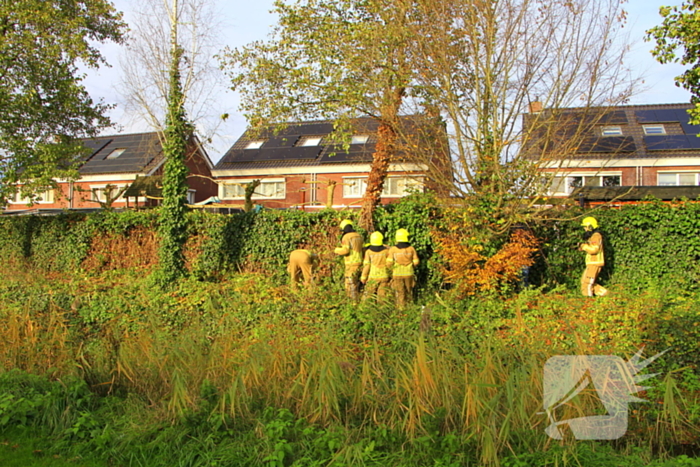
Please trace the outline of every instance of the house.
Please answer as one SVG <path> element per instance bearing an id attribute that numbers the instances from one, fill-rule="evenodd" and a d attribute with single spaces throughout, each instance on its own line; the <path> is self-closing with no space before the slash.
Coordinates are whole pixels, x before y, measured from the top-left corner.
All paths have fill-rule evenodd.
<path id="1" fill-rule="evenodd" d="M 212 172 L 219 183 L 218 196 L 222 203 L 241 206 L 245 198 L 245 188 L 255 180 L 261 180 L 251 199 L 256 203 L 270 208 L 317 209 L 329 206 L 336 208 L 359 208 L 365 191 L 377 140 L 378 121 L 368 118 L 361 118 L 353 121 L 353 132 L 347 148 L 332 140 L 334 128 L 332 121 L 316 121 L 290 124 L 277 133 L 271 131 L 256 133 L 248 129 L 215 166 Z M 401 155 L 390 164 L 381 199 L 384 204 L 397 200 L 415 190 L 422 191 L 428 181 L 426 177 L 428 162 L 419 161 L 401 148 Z M 408 117 L 402 117 L 403 128 L 411 128 L 410 122 L 417 121 Z"/>
<path id="2" fill-rule="evenodd" d="M 560 119 L 568 119 L 579 123 L 587 118 L 590 123 L 568 151 L 553 152 L 541 170 L 551 176 L 550 195 L 554 197 L 572 197 L 581 204 L 593 204 L 615 200 L 621 202 L 635 202 L 647 196 L 668 199 L 687 197 L 697 198 L 700 192 L 700 126 L 690 124 L 687 110 L 694 107 L 690 104 L 659 104 L 619 106 L 607 109 L 565 109 L 558 114 Z M 531 112 L 524 120 L 525 124 L 536 115 Z M 588 117 L 581 117 L 586 112 Z"/>
<path id="3" fill-rule="evenodd" d="M 9 202 L 5 212 L 12 212 L 26 210 L 76 209 L 97 208 L 108 205 L 115 208 L 153 206 L 159 204 L 160 191 L 158 180 L 162 174 L 165 160 L 162 149 L 162 143 L 157 132 L 106 136 L 82 140 L 88 150 L 80 162 L 79 169 L 80 178 L 75 181 L 58 180 L 56 189 L 49 190 L 38 197 L 32 206 L 28 206 L 28 200 L 22 199 L 19 193 Z M 217 189 L 216 183 L 211 179 L 211 170 L 213 166 L 206 152 L 194 136 L 188 146 L 188 154 L 186 163 L 191 175 L 188 179 L 188 202 L 195 203 L 216 195 Z"/>

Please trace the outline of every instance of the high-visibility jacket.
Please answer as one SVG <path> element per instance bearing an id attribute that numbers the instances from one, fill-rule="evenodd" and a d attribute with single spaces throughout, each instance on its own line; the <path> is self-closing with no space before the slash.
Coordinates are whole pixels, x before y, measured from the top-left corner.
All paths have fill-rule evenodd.
<path id="1" fill-rule="evenodd" d="M 387 266 L 388 249 L 385 245 L 380 251 L 373 252 L 371 248 L 366 250 L 364 255 L 363 268 L 361 279 L 362 281 L 388 279 L 389 276 Z"/>
<path id="2" fill-rule="evenodd" d="M 346 266 L 358 264 L 362 264 L 363 260 L 363 241 L 361 235 L 356 232 L 351 232 L 344 234 L 341 240 L 341 247 L 335 248 L 334 252 L 339 255 L 344 256 L 344 262 Z"/>
<path id="3" fill-rule="evenodd" d="M 405 277 L 414 275 L 414 267 L 418 266 L 419 260 L 417 253 L 413 246 L 410 245 L 404 248 L 398 248 L 397 246 L 393 246 L 389 249 L 387 261 L 387 265 L 392 274 L 393 277 Z"/>
<path id="4" fill-rule="evenodd" d="M 586 266 L 591 265 L 604 266 L 604 260 L 603 239 L 601 234 L 598 232 L 594 232 L 586 243 L 582 244 L 581 248 L 586 254 Z"/>

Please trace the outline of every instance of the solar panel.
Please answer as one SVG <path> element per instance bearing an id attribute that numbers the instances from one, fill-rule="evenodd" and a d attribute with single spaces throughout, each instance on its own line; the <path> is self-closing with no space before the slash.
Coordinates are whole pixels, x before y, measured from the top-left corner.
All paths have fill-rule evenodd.
<path id="1" fill-rule="evenodd" d="M 639 110 L 634 112 L 638 123 L 642 124 L 645 123 L 655 123 L 659 121 L 656 116 L 656 112 L 653 110 Z"/>
<path id="2" fill-rule="evenodd" d="M 237 150 L 229 152 L 221 162 L 225 163 L 250 162 L 280 160 L 304 160 L 315 159 L 320 153 L 323 147 L 319 146 L 310 146 L 308 147 L 292 147 L 264 148 L 252 150 Z"/>
<path id="3" fill-rule="evenodd" d="M 655 111 L 656 114 L 657 122 L 677 122 L 681 121 L 677 112 L 678 109 L 659 109 Z"/>
<path id="4" fill-rule="evenodd" d="M 649 151 L 655 151 L 668 149 L 666 143 L 666 135 L 648 135 L 644 137 L 644 141 L 646 146 Z"/>
<path id="5" fill-rule="evenodd" d="M 627 117 L 625 111 L 619 110 L 615 110 L 617 111 L 609 112 L 605 113 L 601 118 L 599 123 L 604 125 L 615 124 L 627 124 L 628 122 Z"/>
<path id="6" fill-rule="evenodd" d="M 372 160 L 374 149 L 374 145 L 352 145 L 347 153 L 340 146 L 329 148 L 325 151 L 320 161 L 322 163 L 335 163 L 358 162 L 367 162 Z"/>
<path id="7" fill-rule="evenodd" d="M 636 150 L 636 146 L 632 137 L 626 136 L 616 136 L 614 137 L 592 138 L 587 138 L 579 147 L 578 153 L 608 153 L 633 152 Z"/>

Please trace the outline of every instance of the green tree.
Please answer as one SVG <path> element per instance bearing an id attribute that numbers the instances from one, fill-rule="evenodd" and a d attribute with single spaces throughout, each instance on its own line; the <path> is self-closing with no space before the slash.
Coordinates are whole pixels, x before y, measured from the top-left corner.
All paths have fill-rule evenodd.
<path id="1" fill-rule="evenodd" d="M 690 91 L 692 95 L 691 101 L 696 107 L 690 111 L 693 124 L 700 124 L 700 12 L 696 1 L 687 1 L 678 6 L 663 6 L 658 10 L 663 20 L 662 24 L 647 31 L 646 39 L 655 41 L 656 45 L 652 51 L 652 55 L 662 64 L 677 63 L 691 67 L 681 75 L 675 78 L 676 85 Z"/>
<path id="2" fill-rule="evenodd" d="M 178 43 L 177 29 L 178 25 L 177 12 L 178 0 L 173 0 L 171 12 L 171 54 L 169 87 L 163 150 L 166 159 L 163 178 L 163 200 L 159 216 L 159 226 L 161 241 L 159 253 L 160 263 L 160 273 L 158 278 L 161 285 L 167 285 L 185 274 L 184 247 L 187 236 L 185 214 L 186 210 L 187 180 L 188 170 L 185 164 L 187 152 L 187 144 L 192 134 L 192 128 L 186 117 L 185 107 L 185 97 L 182 90 L 180 74 L 180 64 L 183 52 Z"/>
<path id="3" fill-rule="evenodd" d="M 36 0 L 2 0 L 0 4 L 0 205 L 16 192 L 16 184 L 21 184 L 23 194 L 28 195 L 52 185 L 52 179 L 57 177 L 68 178 L 76 176 L 75 163 L 82 152 L 80 143 L 76 138 L 96 135 L 99 129 L 109 125 L 109 120 L 104 114 L 109 106 L 92 101 L 81 82 L 84 76 L 79 69 L 80 64 L 94 69 L 106 63 L 96 44 L 107 41 L 121 42 L 125 25 L 111 3 L 105 0 L 64 0 L 58 1 Z"/>
<path id="4" fill-rule="evenodd" d="M 411 0 L 305 0 L 293 4 L 276 1 L 274 11 L 279 17 L 279 22 L 269 41 L 254 43 L 240 49 L 226 50 L 222 56 L 222 64 L 232 78 L 233 89 L 242 92 L 241 107 L 253 128 L 261 129 L 286 122 L 315 119 L 334 120 L 336 128 L 335 143 L 347 144 L 352 128 L 352 118 L 367 115 L 379 121 L 378 138 L 359 223 L 366 229 L 373 229 L 373 210 L 378 205 L 390 162 L 396 156 L 400 121 L 399 116 L 408 95 L 413 72 L 408 51 L 410 39 L 405 25 L 411 18 Z"/>

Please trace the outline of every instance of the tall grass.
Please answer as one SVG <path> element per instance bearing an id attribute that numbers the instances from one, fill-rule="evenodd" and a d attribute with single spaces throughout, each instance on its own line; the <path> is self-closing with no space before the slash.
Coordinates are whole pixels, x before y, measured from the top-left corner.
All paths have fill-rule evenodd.
<path id="1" fill-rule="evenodd" d="M 78 319 L 92 314 L 71 305 L 98 306 L 77 297 L 73 300 L 33 302 L 7 301 L 0 307 L 4 326 L 0 327 L 0 360 L 3 368 L 50 374 L 59 378 L 71 374 L 83 377 L 98 394 L 137 397 L 150 410 L 149 423 L 186 424 L 195 419 L 229 430 L 259 426 L 267 408 L 283 410 L 329 434 L 340 427 L 359 433 L 365 430 L 388 430 L 415 447 L 428 440 L 451 440 L 468 450 L 476 465 L 500 465 L 508 456 L 552 452 L 557 448 L 575 449 L 574 440 L 552 441 L 543 432 L 548 423 L 542 407 L 542 370 L 547 359 L 554 354 L 616 354 L 628 357 L 643 341 L 643 323 L 665 307 L 644 297 L 623 297 L 618 301 L 589 302 L 566 294 L 526 294 L 508 303 L 480 301 L 465 305 L 429 303 L 433 320 L 421 330 L 418 306 L 401 315 L 391 308 L 345 305 L 340 290 L 320 295 L 295 295 L 283 288 L 268 287 L 263 277 L 257 277 L 255 294 L 242 295 L 242 291 L 251 291 L 251 278 L 219 285 L 196 283 L 197 292 L 175 291 L 168 297 L 153 297 L 147 292 L 132 294 L 136 309 L 146 309 L 155 302 L 168 307 L 148 316 L 112 316 L 98 325 Z M 650 404 L 636 406 L 629 433 L 616 448 L 642 446 L 654 452 L 681 443 L 698 443 L 698 387 L 691 393 L 679 381 L 681 370 L 660 377 Z M 584 396 L 564 407 L 567 418 L 595 411 L 595 401 Z M 352 460 L 369 448 L 359 442 L 333 447 L 333 455 Z"/>

